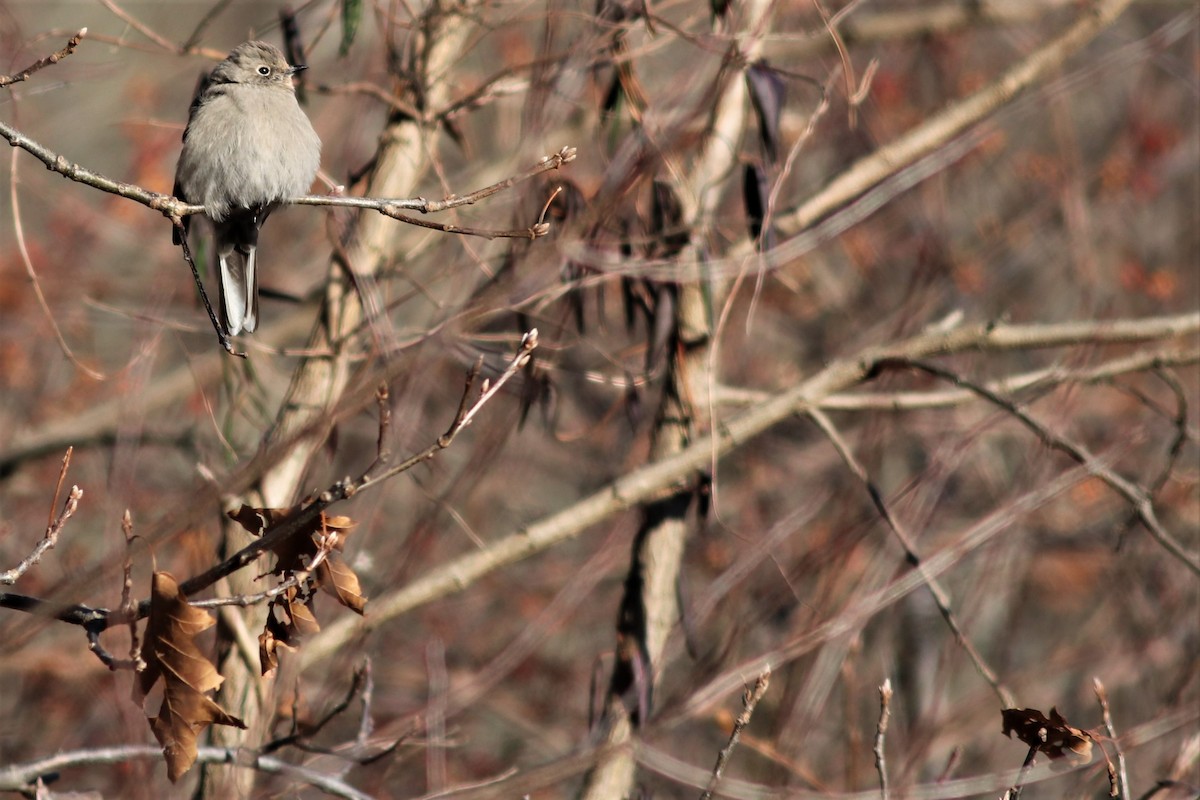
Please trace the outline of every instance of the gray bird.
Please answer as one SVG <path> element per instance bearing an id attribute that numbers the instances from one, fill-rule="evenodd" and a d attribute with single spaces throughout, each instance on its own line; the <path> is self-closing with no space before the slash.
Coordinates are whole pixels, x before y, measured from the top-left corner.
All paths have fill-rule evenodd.
<path id="1" fill-rule="evenodd" d="M 214 230 L 214 249 L 219 262 L 222 322 L 229 335 L 254 331 L 258 322 L 257 241 L 260 227 L 282 200 L 307 193 L 319 167 L 321 143 L 296 98 L 291 76 L 306 67 L 292 67 L 277 48 L 260 40 L 240 44 L 202 80 L 192 103 L 177 169 L 174 195 L 187 203 L 203 205 Z M 180 244 L 178 228 L 173 239 Z M 184 217 L 185 233 L 190 217 Z"/>

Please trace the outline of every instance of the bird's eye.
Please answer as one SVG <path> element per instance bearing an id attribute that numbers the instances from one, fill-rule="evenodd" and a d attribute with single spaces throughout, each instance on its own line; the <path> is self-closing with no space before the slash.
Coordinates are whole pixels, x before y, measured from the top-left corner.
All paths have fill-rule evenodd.
<path id="1" fill-rule="evenodd" d="M 268 66 L 264 65 L 260 65 L 257 69 L 258 74 L 265 77 L 271 75 L 271 70 Z"/>

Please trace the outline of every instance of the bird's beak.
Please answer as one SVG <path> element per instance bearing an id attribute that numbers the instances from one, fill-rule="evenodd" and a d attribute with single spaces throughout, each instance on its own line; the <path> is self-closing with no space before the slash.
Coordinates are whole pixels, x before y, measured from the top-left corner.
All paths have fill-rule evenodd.
<path id="1" fill-rule="evenodd" d="M 287 75 L 293 75 L 307 69 L 309 67 L 306 65 L 297 65 L 290 67 L 287 71 Z"/>

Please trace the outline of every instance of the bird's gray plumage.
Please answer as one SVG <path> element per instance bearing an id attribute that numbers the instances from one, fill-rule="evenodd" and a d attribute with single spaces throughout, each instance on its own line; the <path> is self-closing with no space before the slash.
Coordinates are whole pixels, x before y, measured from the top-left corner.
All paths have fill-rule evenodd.
<path id="1" fill-rule="evenodd" d="M 238 46 L 202 80 L 192 104 L 176 175 L 175 195 L 188 203 L 203 205 L 213 225 L 216 257 L 220 266 L 222 322 L 231 336 L 257 327 L 257 233 L 272 210 L 284 199 L 306 193 L 319 168 L 321 143 L 297 102 L 291 76 L 302 67 L 291 67 L 278 49 L 266 42 L 252 41 Z"/>

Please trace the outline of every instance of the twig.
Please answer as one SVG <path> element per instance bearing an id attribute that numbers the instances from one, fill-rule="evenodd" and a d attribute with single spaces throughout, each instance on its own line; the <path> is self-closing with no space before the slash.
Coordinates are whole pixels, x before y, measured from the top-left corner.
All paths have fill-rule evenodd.
<path id="1" fill-rule="evenodd" d="M 54 53 L 38 60 L 19 72 L 12 75 L 0 75 L 0 88 L 27 80 L 34 73 L 54 64 L 71 55 L 79 45 L 81 41 L 87 34 L 88 28 L 84 27 L 71 37 L 65 47 Z"/>
<path id="2" fill-rule="evenodd" d="M 162 758 L 162 747 L 146 745 L 130 745 L 121 747 L 98 748 L 61 752 L 46 758 L 0 768 L 0 791 L 28 792 L 40 777 L 50 775 L 71 767 L 102 764 L 122 764 L 136 760 L 158 760 Z M 356 789 L 335 776 L 328 775 L 243 748 L 227 748 L 203 746 L 197 748 L 197 764 L 220 764 L 252 769 L 269 774 L 278 774 L 319 789 L 333 796 L 350 800 L 374 800 L 371 796 Z"/>
<path id="3" fill-rule="evenodd" d="M 136 604 L 132 596 L 132 557 L 131 550 L 136 537 L 133 532 L 131 512 L 126 508 L 122 521 L 122 529 L 126 542 L 126 556 L 123 571 L 123 578 L 120 611 L 121 615 L 127 618 L 130 635 L 130 655 L 129 660 L 132 664 L 135 671 L 140 672 L 147 666 L 141 656 L 141 650 L 136 615 Z"/>
<path id="4" fill-rule="evenodd" d="M 377 468 L 386 466 L 390 461 L 392 455 L 389 442 L 389 434 L 391 422 L 391 410 L 389 389 L 387 383 L 383 381 L 376 390 L 376 401 L 379 416 L 376 457 L 374 462 L 368 467 L 364 474 L 371 475 Z"/>
<path id="5" fill-rule="evenodd" d="M 225 9 L 231 2 L 231 0 L 219 0 L 212 5 L 198 23 L 189 36 L 184 42 L 181 49 L 185 52 L 189 51 L 197 44 L 198 44 L 203 33 L 206 29 Z"/>
<path id="6" fill-rule="evenodd" d="M 69 361 L 84 373 L 94 380 L 105 380 L 106 376 L 83 364 L 75 355 L 65 338 L 48 304 L 26 243 L 21 214 L 18 187 L 19 164 L 16 149 L 11 153 L 10 199 L 12 207 L 12 217 L 18 252 L 23 266 L 28 277 L 36 299 L 51 329 L 60 348 Z"/>
<path id="7" fill-rule="evenodd" d="M 700 796 L 700 800 L 711 800 L 744 728 L 748 725 L 756 707 L 764 695 L 770 683 L 771 669 L 767 665 L 757 678 L 753 687 L 746 690 L 743 695 L 743 710 L 734 723 L 728 742 L 719 754 L 707 786 Z"/>
<path id="8" fill-rule="evenodd" d="M 1167 454 L 1162 467 L 1157 476 L 1145 486 L 1146 492 L 1150 498 L 1156 497 L 1171 477 L 1178 459 L 1190 435 L 1188 430 L 1189 408 L 1188 400 L 1184 388 L 1176 377 L 1165 369 L 1169 364 L 1156 364 L 1153 374 L 1169 388 L 1176 400 L 1176 410 L 1174 414 L 1164 410 L 1142 393 L 1131 388 L 1114 383 L 1119 388 L 1131 393 L 1144 404 L 1170 417 L 1175 430 L 1175 434 L 1167 450 Z M 1121 533 L 1118 539 L 1118 548 L 1126 533 L 1138 520 L 1136 512 L 1131 510 L 1128 517 L 1121 527 Z"/>
<path id="9" fill-rule="evenodd" d="M 315 723 L 305 725 L 302 731 L 293 709 L 291 731 L 287 736 L 279 737 L 263 744 L 259 751 L 264 754 L 272 753 L 286 746 L 299 746 L 316 735 L 333 720 L 342 714 L 370 681 L 370 663 L 369 658 L 354 671 L 351 685 L 344 698 L 340 701 Z"/>
<path id="10" fill-rule="evenodd" d="M 132 659 L 120 659 L 108 652 L 101 644 L 99 638 L 102 629 L 94 626 L 86 628 L 86 634 L 88 642 L 88 648 L 110 671 L 127 670 L 137 670 L 140 663 L 144 665 L 139 656 Z"/>
<path id="11" fill-rule="evenodd" d="M 1200 576 L 1200 557 L 1189 553 L 1165 528 L 1157 518 L 1152 499 L 1142 487 L 1122 477 L 1113 470 L 1098 463 L 1094 455 L 1084 447 L 1054 433 L 1034 418 L 1019 404 L 1000 395 L 949 370 L 915 359 L 899 359 L 891 362 L 886 361 L 880 364 L 881 369 L 893 366 L 910 367 L 950 382 L 975 393 L 1007 411 L 1038 436 L 1045 445 L 1061 452 L 1083 466 L 1126 500 L 1155 540 L 1194 573 Z"/>
<path id="12" fill-rule="evenodd" d="M 374 210 L 388 217 L 416 225 L 457 233 L 486 237 L 535 238 L 546 235 L 549 225 L 535 225 L 528 229 L 512 231 L 497 231 L 427 223 L 400 213 L 401 209 L 429 213 L 435 213 L 471 204 L 549 171 L 558 169 L 577 158 L 577 148 L 566 146 L 555 153 L 545 157 L 523 173 L 461 196 L 455 195 L 436 201 L 419 198 L 369 198 L 334 195 L 306 195 L 282 200 L 281 205 L 329 206 Z M 0 137 L 37 158 L 50 170 L 78 183 L 132 200 L 162 214 L 173 222 L 185 216 L 204 212 L 204 207 L 186 203 L 174 197 L 157 193 L 136 185 L 117 181 L 72 162 L 0 121 Z"/>
<path id="13" fill-rule="evenodd" d="M 968 655 L 976 669 L 992 688 L 1005 709 L 1015 706 L 1015 698 L 983 658 L 961 627 L 951 605 L 950 598 L 937 580 L 928 574 L 912 539 L 892 514 L 878 488 L 853 453 L 827 415 L 819 409 L 813 408 L 806 413 L 829 439 L 847 466 L 867 491 L 875 508 L 901 545 L 905 552 L 906 559 L 924 580 L 939 610 L 958 643 Z"/>
<path id="14" fill-rule="evenodd" d="M 1123 750 L 1118 740 L 1110 709 L 1106 690 L 1099 677 L 1093 677 L 1093 689 L 1102 712 L 1106 733 L 1112 743 L 1116 756 L 1117 766 L 1116 785 L 1112 788 L 1116 791 L 1112 794 L 1120 800 L 1130 800 L 1131 796 L 1130 792 L 1126 762 Z"/>
<path id="15" fill-rule="evenodd" d="M 121 8 L 112 0 L 100 0 L 102 4 L 120 19 L 162 48 L 172 53 L 181 53 L 185 50 L 169 40 Z"/>
<path id="16" fill-rule="evenodd" d="M 1003 796 L 1002 800 L 1019 800 L 1027 774 L 1032 767 L 1036 756 L 1037 750 L 1036 746 L 1030 748 L 1025 758 L 1015 783 Z"/>
<path id="17" fill-rule="evenodd" d="M 127 623 L 130 631 L 130 658 L 120 659 L 110 653 L 100 643 L 100 633 L 106 628 L 100 624 L 84 624 L 89 649 L 110 671 L 127 670 L 138 672 L 145 670 L 146 665 L 140 654 L 140 641 L 137 626 L 137 604 L 132 598 L 132 564 L 131 549 L 135 538 L 130 510 L 126 509 L 122 518 L 122 529 L 126 544 L 126 557 L 124 562 L 121 601 L 118 612 L 118 617 Z"/>
<path id="18" fill-rule="evenodd" d="M 138 41 L 136 42 L 122 35 L 109 35 L 89 30 L 87 37 L 88 41 L 109 45 L 127 50 L 158 55 L 162 53 L 162 48 Z M 193 46 L 183 50 L 179 50 L 178 55 L 198 55 L 216 62 L 221 60 L 227 56 L 229 50 L 222 50 L 210 47 Z M 55 36 L 64 36 L 70 34 L 70 29 L 52 28 L 42 33 L 40 37 Z"/>
<path id="19" fill-rule="evenodd" d="M 576 159 L 578 150 L 574 147 L 566 146 L 555 153 L 544 157 L 524 172 L 464 195 L 451 195 L 441 200 L 430 200 L 421 197 L 406 199 L 384 199 L 322 195 L 301 196 L 284 201 L 285 204 L 302 205 L 320 205 L 375 210 L 387 216 L 399 219 L 404 217 L 398 214 L 399 209 L 417 211 L 423 214 L 435 213 L 472 204 L 531 179 L 546 172 L 557 170 Z"/>
<path id="20" fill-rule="evenodd" d="M 210 302 L 189 245 L 187 231 L 178 216 L 172 216 L 172 222 L 178 233 L 178 237 L 185 260 L 190 269 L 200 296 L 211 323 L 217 335 L 219 342 L 225 351 L 234 356 L 245 358 L 245 353 L 237 351 L 233 346 L 228 332 L 223 325 L 219 322 Z"/>
<path id="21" fill-rule="evenodd" d="M 189 605 L 198 608 L 247 607 L 273 599 L 285 593 L 290 589 L 299 586 L 302 581 L 306 579 L 313 568 L 318 565 L 318 556 L 323 562 L 325 558 L 319 551 L 309 569 L 294 572 L 278 584 L 269 589 L 251 594 L 242 594 L 226 597 L 213 598 L 202 600 L 189 600 Z"/>
<path id="22" fill-rule="evenodd" d="M 857 115 L 859 106 L 865 98 L 877 65 L 877 60 L 872 60 L 861 84 L 856 86 L 854 66 L 843 38 L 837 29 L 837 21 L 831 17 L 818 0 L 811 0 L 836 48 L 841 61 L 848 107 L 848 126 L 853 131 L 857 126 Z M 838 19 L 845 17 L 856 3 L 853 2 L 838 11 Z"/>
<path id="23" fill-rule="evenodd" d="M 524 229 L 501 230 L 466 227 L 450 223 L 441 223 L 423 220 L 400 213 L 385 202 L 383 206 L 375 209 L 385 216 L 411 225 L 450 234 L 474 236 L 490 240 L 499 238 L 534 239 L 545 236 L 550 231 L 550 225 L 543 222 Z M 298 202 L 303 205 L 308 203 Z"/>
<path id="24" fill-rule="evenodd" d="M 387 105 L 390 109 L 415 119 L 422 118 L 422 112 L 411 104 L 395 96 L 379 85 L 366 81 L 357 81 L 343 84 L 315 84 L 312 88 L 318 93 L 331 95 L 346 94 L 359 94 L 374 98 Z"/>
<path id="25" fill-rule="evenodd" d="M 73 485 L 67 499 L 57 517 L 53 516 L 58 497 L 70 463 L 72 449 L 68 448 L 64 456 L 51 510 L 51 517 L 43 538 L 25 558 L 15 567 L 0 574 L 0 585 L 12 585 L 26 572 L 40 561 L 45 552 L 55 547 L 59 536 L 68 519 L 75 513 L 83 493 L 79 487 Z M 0 597 L 5 596 L 0 592 Z"/>
<path id="26" fill-rule="evenodd" d="M 879 688 L 880 704 L 880 711 L 873 751 L 875 758 L 875 764 L 879 777 L 882 800 L 889 800 L 890 796 L 887 769 L 885 755 L 885 739 L 890 717 L 890 703 L 893 693 L 890 678 L 886 678 Z"/>
<path id="27" fill-rule="evenodd" d="M 48 513 L 47 526 L 48 529 L 54 525 L 55 517 L 55 508 L 57 508 L 61 494 L 69 468 L 70 462 L 73 455 L 74 448 L 69 446 L 64 454 L 60 468 L 60 472 L 55 487 L 54 492 Z"/>
<path id="28" fill-rule="evenodd" d="M 533 329 L 522 337 L 521 346 L 506 370 L 494 384 L 485 384 L 483 391 L 474 404 L 458 415 L 447 431 L 425 450 L 376 475 L 363 475 L 358 480 L 344 479 L 335 483 L 306 506 L 264 531 L 262 536 L 222 563 L 182 583 L 179 590 L 187 596 L 200 591 L 251 562 L 261 553 L 278 545 L 301 530 L 305 530 L 318 515 L 335 503 L 342 501 L 432 458 L 440 451 L 450 446 L 459 433 L 469 424 L 479 410 L 528 362 L 533 350 L 538 346 L 537 330 Z M 145 616 L 149 608 L 149 600 L 139 604 L 139 616 Z"/>

